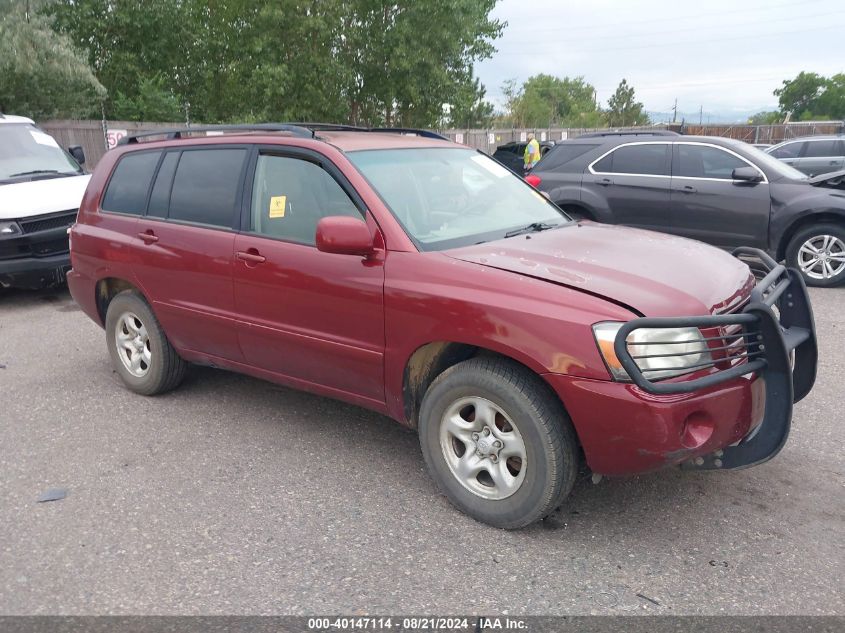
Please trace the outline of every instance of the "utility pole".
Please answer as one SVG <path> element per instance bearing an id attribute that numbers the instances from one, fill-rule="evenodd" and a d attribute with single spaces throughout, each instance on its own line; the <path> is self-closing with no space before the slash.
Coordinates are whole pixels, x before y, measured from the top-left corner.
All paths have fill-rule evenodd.
<path id="1" fill-rule="evenodd" d="M 703 121 L 703 105 L 700 105 L 700 116 L 699 125 L 702 125 Z"/>
<path id="2" fill-rule="evenodd" d="M 674 104 L 672 109 L 673 111 L 673 118 L 672 122 L 675 123 L 677 119 L 677 98 L 675 98 Z"/>

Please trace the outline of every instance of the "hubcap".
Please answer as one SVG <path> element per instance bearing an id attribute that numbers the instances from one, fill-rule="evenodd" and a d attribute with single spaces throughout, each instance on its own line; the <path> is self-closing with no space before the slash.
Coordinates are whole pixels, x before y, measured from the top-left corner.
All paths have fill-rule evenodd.
<path id="1" fill-rule="evenodd" d="M 845 242 L 835 236 L 829 235 L 819 235 L 811 238 L 804 242 L 798 251 L 798 264 L 802 272 L 812 279 L 825 280 L 838 276 L 845 268 Z"/>
<path id="2" fill-rule="evenodd" d="M 449 407 L 441 420 L 440 433 L 440 444 L 446 462 L 455 478 L 469 491 L 483 498 L 497 500 L 507 498 L 516 492 L 524 480 L 527 464 L 525 444 L 518 430 L 502 409 L 487 399 L 476 397 L 459 399 Z"/>
<path id="3" fill-rule="evenodd" d="M 149 371 L 151 360 L 150 342 L 146 328 L 137 315 L 131 312 L 125 312 L 118 320 L 115 327 L 115 342 L 118 354 L 124 366 L 133 376 L 142 377 Z"/>

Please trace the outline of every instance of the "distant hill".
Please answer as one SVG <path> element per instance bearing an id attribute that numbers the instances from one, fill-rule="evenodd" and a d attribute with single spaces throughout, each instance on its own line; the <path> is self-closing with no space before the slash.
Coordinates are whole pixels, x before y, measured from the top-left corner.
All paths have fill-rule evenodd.
<path id="1" fill-rule="evenodd" d="M 701 117 L 699 111 L 689 112 L 678 112 L 677 117 L 678 122 L 683 120 L 689 123 L 699 123 L 699 119 L 706 123 L 746 123 L 753 115 L 763 111 L 769 111 L 776 110 L 777 106 L 772 105 L 768 106 L 764 106 L 751 110 L 738 110 L 722 109 L 711 111 L 705 110 Z M 656 123 L 672 121 L 673 115 L 671 111 L 667 112 L 647 111 L 648 114 L 652 121 Z"/>

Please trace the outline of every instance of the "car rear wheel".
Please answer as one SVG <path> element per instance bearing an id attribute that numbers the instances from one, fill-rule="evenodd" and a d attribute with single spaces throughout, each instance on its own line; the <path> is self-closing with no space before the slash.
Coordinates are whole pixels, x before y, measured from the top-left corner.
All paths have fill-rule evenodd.
<path id="1" fill-rule="evenodd" d="M 491 358 L 475 358 L 455 365 L 438 376 L 426 392 L 421 407 L 419 429 L 421 446 L 429 471 L 440 489 L 456 507 L 478 520 L 500 528 L 513 529 L 523 527 L 546 516 L 559 505 L 572 488 L 577 470 L 578 450 L 574 432 L 566 412 L 545 383 L 523 367 L 510 361 Z"/>
<path id="2" fill-rule="evenodd" d="M 116 295 L 108 305 L 105 324 L 107 343 L 114 367 L 128 388 L 142 395 L 154 395 L 168 391 L 178 386 L 185 374 L 186 364 L 169 343 L 160 325 L 145 300 L 135 291 L 127 290 Z"/>
<path id="3" fill-rule="evenodd" d="M 801 272 L 807 285 L 825 287 L 835 286 L 845 282 L 845 227 L 835 224 L 818 224 L 798 231 L 792 239 L 787 249 L 787 263 Z"/>

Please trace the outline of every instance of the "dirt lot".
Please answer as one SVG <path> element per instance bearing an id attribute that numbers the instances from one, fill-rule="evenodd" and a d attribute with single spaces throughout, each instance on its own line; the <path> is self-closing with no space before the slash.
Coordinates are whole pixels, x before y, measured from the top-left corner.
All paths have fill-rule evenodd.
<path id="1" fill-rule="evenodd" d="M 567 504 L 550 520 L 516 533 L 482 526 L 451 508 L 426 475 L 416 436 L 385 418 L 364 410 L 217 370 L 195 368 L 180 390 L 156 399 L 142 398 L 123 389 L 109 362 L 102 331 L 82 314 L 65 292 L 7 292 L 0 294 L 0 573 L 0 613 L 308 614 L 345 612 L 443 614 L 484 612 L 517 614 L 658 613 L 685 614 L 845 614 L 843 559 L 845 476 L 843 404 L 845 381 L 845 289 L 812 292 L 822 352 L 816 391 L 796 407 L 794 432 L 782 454 L 764 466 L 732 473 L 665 473 L 593 484 L 584 475 Z M 57 502 L 35 503 L 43 490 L 66 487 L 69 496 Z"/>

